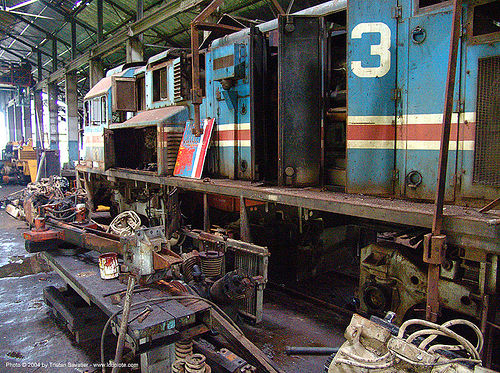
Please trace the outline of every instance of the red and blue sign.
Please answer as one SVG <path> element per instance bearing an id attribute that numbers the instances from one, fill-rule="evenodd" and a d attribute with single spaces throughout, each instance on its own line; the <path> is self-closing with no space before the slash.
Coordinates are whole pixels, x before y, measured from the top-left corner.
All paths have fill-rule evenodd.
<path id="1" fill-rule="evenodd" d="M 173 175 L 178 176 L 199 179 L 201 178 L 202 173 L 208 147 L 210 143 L 211 136 L 215 121 L 215 119 L 206 119 L 200 124 L 203 131 L 202 135 L 197 137 L 193 134 L 194 122 L 190 121 L 187 122 L 179 149 Z"/>

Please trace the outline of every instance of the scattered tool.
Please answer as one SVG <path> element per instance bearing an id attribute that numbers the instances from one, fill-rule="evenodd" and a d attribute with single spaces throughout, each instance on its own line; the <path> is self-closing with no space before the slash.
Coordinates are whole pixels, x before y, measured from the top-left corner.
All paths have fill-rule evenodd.
<path id="1" fill-rule="evenodd" d="M 338 347 L 314 347 L 290 346 L 286 346 L 285 353 L 288 355 L 329 355 L 337 353 L 339 349 Z"/>
<path id="2" fill-rule="evenodd" d="M 149 309 L 145 310 L 142 315 L 139 316 L 137 320 L 138 320 L 139 323 L 142 323 L 149 315 L 153 311 L 152 308 L 149 307 Z"/>
<path id="3" fill-rule="evenodd" d="M 121 290 L 123 291 L 118 291 L 104 295 L 103 297 L 108 297 L 109 295 L 112 304 L 120 304 L 123 297 L 126 293 L 127 290 Z M 133 293 L 138 293 L 150 290 L 149 288 L 137 288 L 133 290 Z"/>
<path id="4" fill-rule="evenodd" d="M 142 323 L 145 319 L 153 310 L 149 305 L 147 306 L 146 306 L 144 310 L 137 315 L 131 319 L 130 318 L 129 323 L 134 322 L 132 321 L 138 320 L 138 322 Z"/>

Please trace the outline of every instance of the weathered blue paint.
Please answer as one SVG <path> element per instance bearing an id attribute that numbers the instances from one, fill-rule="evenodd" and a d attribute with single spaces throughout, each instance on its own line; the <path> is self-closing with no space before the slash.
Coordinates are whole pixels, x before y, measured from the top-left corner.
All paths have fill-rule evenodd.
<path id="1" fill-rule="evenodd" d="M 347 69 L 348 79 L 348 117 L 353 118 L 352 122 L 359 122 L 354 118 L 362 116 L 395 116 L 395 110 L 394 101 L 391 100 L 392 92 L 395 87 L 396 71 L 396 31 L 397 25 L 395 19 L 391 18 L 391 8 L 396 5 L 396 1 L 387 1 L 377 2 L 358 0 L 349 1 L 348 22 Z M 379 159 L 372 159 L 359 156 L 362 152 L 347 150 L 347 191 L 364 193 L 368 190 L 374 190 L 382 194 L 392 194 L 393 148 L 375 152 L 383 156 Z M 381 43 L 383 35 L 377 32 L 364 32 L 360 38 L 351 39 L 353 30 L 363 24 L 384 23 L 390 32 L 390 48 L 390 69 L 381 77 L 361 77 L 355 74 L 352 68 L 352 64 L 360 61 L 363 68 L 380 66 L 382 60 L 381 56 L 372 55 L 371 47 Z M 367 125 L 376 124 L 376 120 L 369 119 Z M 349 127 L 348 130 L 348 147 L 349 143 Z M 347 122 L 351 124 L 351 118 Z"/>
<path id="2" fill-rule="evenodd" d="M 206 102 L 207 116 L 216 118 L 215 132 L 213 138 L 213 144 L 208 155 L 209 170 L 217 176 L 241 179 L 251 179 L 251 153 L 249 132 L 251 128 L 250 117 L 250 71 L 249 50 L 250 42 L 248 33 L 243 33 L 239 39 L 230 41 L 227 45 L 224 39 L 220 39 L 213 43 L 206 55 Z M 220 82 L 224 79 L 232 79 L 234 85 L 226 90 Z M 232 65 L 220 68 L 214 69 L 214 60 L 218 60 L 215 65 L 230 61 Z"/>
<path id="3" fill-rule="evenodd" d="M 430 11 L 416 9 L 416 0 L 398 1 L 403 13 L 396 27 L 390 8 L 396 5 L 395 1 L 378 2 L 374 4 L 358 0 L 352 0 L 349 5 L 348 78 L 348 112 L 349 116 L 347 162 L 348 192 L 359 192 L 367 188 L 378 194 L 388 189 L 392 168 L 390 150 L 392 138 L 387 136 L 383 145 L 379 136 L 353 144 L 350 134 L 356 122 L 362 122 L 359 116 L 366 117 L 365 124 L 391 125 L 391 105 L 395 105 L 388 91 L 397 86 L 400 91 L 400 98 L 396 106 L 395 118 L 397 123 L 394 191 L 396 195 L 419 199 L 434 199 L 436 187 L 440 136 L 448 62 L 451 26 L 451 4 L 445 4 L 440 8 Z M 457 122 L 459 109 L 462 113 L 458 126 L 453 126 L 447 173 L 446 199 L 451 200 L 465 197 L 482 198 L 494 198 L 498 193 L 498 188 L 481 185 L 476 185 L 472 182 L 474 153 L 473 149 L 474 139 L 472 133 L 475 120 L 478 58 L 500 55 L 500 42 L 472 45 L 464 35 L 460 43 L 454 98 L 455 106 L 452 122 Z M 364 34 L 361 39 L 352 38 L 352 31 L 358 23 L 381 22 L 387 24 L 393 33 L 397 28 L 397 66 L 391 58 L 391 70 L 387 75 L 395 80 L 391 89 L 389 81 L 385 87 L 380 78 L 367 78 L 356 76 L 350 67 L 351 61 L 362 60 L 368 66 L 376 66 L 379 61 L 370 56 L 369 46 L 380 43 L 378 34 Z M 418 171 L 422 176 L 422 183 L 417 188 L 409 187 L 405 180 L 410 171 Z M 419 43 L 413 40 L 412 33 L 419 28 L 425 32 L 425 39 Z M 463 21 L 467 19 L 467 4 L 463 6 Z M 378 154 L 376 161 L 368 160 L 369 154 Z M 392 39 L 390 52 L 394 55 L 396 51 Z M 370 116 L 383 116 L 376 118 L 367 118 Z M 360 56 L 367 56 L 364 60 Z"/>

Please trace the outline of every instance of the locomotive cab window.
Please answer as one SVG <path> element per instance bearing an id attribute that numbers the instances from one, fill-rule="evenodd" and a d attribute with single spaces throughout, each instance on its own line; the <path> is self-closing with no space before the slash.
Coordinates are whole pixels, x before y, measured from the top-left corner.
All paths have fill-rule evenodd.
<path id="1" fill-rule="evenodd" d="M 153 100 L 154 102 L 168 99 L 168 83 L 167 66 L 164 66 L 153 71 Z"/>
<path id="2" fill-rule="evenodd" d="M 137 109 L 138 111 L 142 111 L 146 109 L 146 98 L 145 75 L 143 74 L 136 78 L 135 86 L 136 90 L 137 102 Z"/>
<path id="3" fill-rule="evenodd" d="M 86 115 L 85 113 L 86 120 L 85 125 L 102 125 L 106 124 L 106 115 L 107 109 L 106 100 L 106 96 L 102 96 L 100 97 L 96 97 L 91 99 L 85 103 L 85 107 Z"/>
<path id="4" fill-rule="evenodd" d="M 419 11 L 425 12 L 430 11 L 444 7 L 447 5 L 451 4 L 451 0 L 416 0 L 416 8 L 417 12 L 421 12 Z"/>
<path id="5" fill-rule="evenodd" d="M 468 31 L 469 41 L 474 44 L 479 43 L 487 43 L 500 40 L 500 2 L 496 1 L 482 1 L 471 4 L 468 16 Z"/>

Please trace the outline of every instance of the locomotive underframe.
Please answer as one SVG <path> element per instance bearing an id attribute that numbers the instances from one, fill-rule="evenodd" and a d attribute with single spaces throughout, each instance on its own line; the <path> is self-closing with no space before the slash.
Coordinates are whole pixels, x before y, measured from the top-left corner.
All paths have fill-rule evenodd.
<path id="1" fill-rule="evenodd" d="M 233 219 L 237 234 L 244 240 L 251 240 L 253 230 L 258 245 L 267 226 L 281 224 L 296 235 L 298 244 L 285 250 L 270 246 L 270 278 L 273 282 L 273 271 L 292 273 L 296 281 L 330 270 L 345 251 L 358 258 L 361 270 L 357 297 L 363 299 L 367 286 L 374 284 L 382 290 L 373 297 L 379 297 L 388 289 L 387 301 L 377 310 L 362 301 L 360 311 L 378 313 L 391 309 L 400 310 L 399 320 L 420 307 L 425 296 L 426 274 L 421 248 L 413 247 L 412 258 L 402 255 L 391 263 L 366 262 L 366 249 L 362 249 L 378 242 L 377 233 L 412 231 L 417 235 L 428 232 L 432 224 L 433 208 L 430 204 L 333 192 L 310 188 L 304 189 L 265 186 L 250 182 L 222 179 L 193 180 L 175 177 L 160 177 L 139 172 L 112 169 L 103 171 L 78 166 L 79 177 L 86 185 L 94 199 L 94 203 L 112 203 L 117 212 L 130 208 L 157 224 L 164 224 L 168 196 L 176 187 L 180 192 L 180 209 L 189 206 L 196 209 L 190 222 L 194 227 L 209 231 L 211 226 L 223 226 Z M 494 320 L 495 304 L 497 296 L 498 258 L 500 247 L 498 240 L 498 219 L 458 206 L 445 206 L 444 225 L 448 246 L 447 257 L 454 270 L 442 271 L 439 286 L 442 306 L 476 320 L 485 327 L 487 320 Z M 223 196 L 254 201 L 255 205 L 247 209 L 249 221 L 246 225 L 239 207 L 219 215 L 204 196 Z M 389 274 L 395 270 L 396 261 L 400 273 L 411 272 L 419 284 L 409 283 L 403 279 L 387 281 Z M 413 294 L 415 285 L 421 289 L 421 297 L 408 297 L 404 294 Z M 389 247 L 377 250 L 389 256 L 393 249 Z M 404 245 L 396 241 L 389 244 L 397 247 L 398 254 Z M 281 217 L 277 220 L 265 218 L 272 215 Z M 142 200 L 139 195 L 151 195 Z M 297 259 L 289 261 L 288 255 Z"/>

